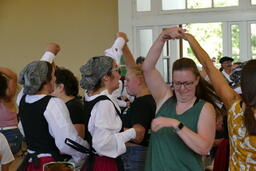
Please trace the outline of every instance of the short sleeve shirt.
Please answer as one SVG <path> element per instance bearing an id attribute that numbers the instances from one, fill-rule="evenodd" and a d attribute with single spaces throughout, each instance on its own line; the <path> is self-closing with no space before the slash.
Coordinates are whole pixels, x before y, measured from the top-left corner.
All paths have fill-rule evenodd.
<path id="1" fill-rule="evenodd" d="M 127 110 L 128 111 L 123 112 L 122 117 L 123 123 L 123 127 L 127 128 L 131 128 L 133 125 L 138 124 L 142 125 L 146 130 L 146 135 L 145 135 L 143 140 L 140 145 L 144 145 L 148 144 L 145 142 L 149 140 L 148 132 L 150 128 L 152 119 L 153 119 L 155 115 L 156 105 L 152 95 L 144 95 L 146 96 L 139 97 L 134 100 L 134 101 Z"/>
<path id="2" fill-rule="evenodd" d="M 230 145 L 230 155 L 229 170 L 233 171 L 234 170 L 246 170 L 250 171 L 252 170 L 256 170 L 256 136 L 249 136 L 245 126 L 244 123 L 244 114 L 241 106 L 240 101 L 235 101 L 229 110 L 228 119 L 228 126 Z"/>

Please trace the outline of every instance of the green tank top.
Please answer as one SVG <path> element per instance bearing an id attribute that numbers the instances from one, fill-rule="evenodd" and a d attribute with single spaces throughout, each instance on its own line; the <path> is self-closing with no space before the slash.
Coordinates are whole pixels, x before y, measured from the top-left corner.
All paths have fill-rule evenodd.
<path id="1" fill-rule="evenodd" d="M 203 171 L 204 169 L 201 156 L 190 149 L 183 141 L 174 131 L 173 128 L 163 128 L 156 132 L 151 131 L 151 135 L 150 142 L 148 149 L 145 171 Z M 173 118 L 180 121 L 187 127 L 192 131 L 197 132 L 197 124 L 201 110 L 206 101 L 200 100 L 194 104 L 194 106 L 183 113 L 184 114 L 178 115 L 176 113 L 176 99 L 173 97 L 171 97 L 163 104 L 156 115 L 156 117 L 162 116 L 163 117 Z"/>

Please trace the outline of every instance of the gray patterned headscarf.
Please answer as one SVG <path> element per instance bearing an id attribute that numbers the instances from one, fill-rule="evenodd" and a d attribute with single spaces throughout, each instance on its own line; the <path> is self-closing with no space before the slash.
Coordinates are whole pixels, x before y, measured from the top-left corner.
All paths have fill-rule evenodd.
<path id="1" fill-rule="evenodd" d="M 30 63 L 20 72 L 18 82 L 23 85 L 24 90 L 23 91 L 25 94 L 32 95 L 36 93 L 40 88 L 42 84 L 43 83 L 47 80 L 48 66 L 46 61 L 34 61 Z"/>
<path id="2" fill-rule="evenodd" d="M 100 80 L 103 76 L 107 74 L 111 69 L 112 68 L 113 60 L 111 57 L 105 56 L 95 56 L 97 57 L 92 57 L 88 62 L 80 67 L 81 76 L 82 76 L 80 83 L 81 88 L 88 90 L 92 90 L 95 86 Z"/>

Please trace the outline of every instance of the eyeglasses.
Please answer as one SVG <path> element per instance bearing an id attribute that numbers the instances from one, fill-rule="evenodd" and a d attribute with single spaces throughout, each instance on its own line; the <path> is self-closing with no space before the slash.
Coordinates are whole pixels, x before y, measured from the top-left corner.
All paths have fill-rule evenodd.
<path id="1" fill-rule="evenodd" d="M 121 73 L 121 68 L 120 67 L 116 67 L 114 69 L 113 67 L 110 71 L 110 72 L 119 71 L 117 72 Z"/>
<path id="2" fill-rule="evenodd" d="M 174 88 L 179 89 L 183 84 L 184 88 L 189 89 L 191 89 L 193 84 L 194 84 L 194 81 L 187 82 L 189 81 L 182 82 L 176 81 L 178 82 L 173 81 L 172 84 Z"/>

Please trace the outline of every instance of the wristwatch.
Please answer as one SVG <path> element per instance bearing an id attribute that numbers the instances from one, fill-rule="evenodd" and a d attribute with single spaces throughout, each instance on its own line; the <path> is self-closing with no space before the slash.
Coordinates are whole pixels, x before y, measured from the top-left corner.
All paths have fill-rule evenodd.
<path id="1" fill-rule="evenodd" d="M 184 125 L 181 121 L 178 126 L 174 128 L 174 131 L 177 132 L 181 130 L 184 126 Z"/>

